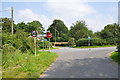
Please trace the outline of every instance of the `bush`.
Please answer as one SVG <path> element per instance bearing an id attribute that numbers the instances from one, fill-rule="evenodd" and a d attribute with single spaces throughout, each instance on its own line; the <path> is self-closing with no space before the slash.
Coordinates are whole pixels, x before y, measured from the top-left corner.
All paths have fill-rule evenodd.
<path id="1" fill-rule="evenodd" d="M 117 43 L 117 47 L 119 54 L 120 52 L 120 40 L 118 40 Z"/>
<path id="2" fill-rule="evenodd" d="M 26 53 L 28 51 L 33 52 L 34 49 L 33 44 L 34 46 L 33 41 L 33 39 L 32 38 L 28 38 L 29 36 L 29 34 L 28 33 L 21 30 L 17 31 L 16 33 L 12 35 L 9 33 L 5 33 L 3 32 L 2 40 L 3 38 L 2 43 L 3 45 L 7 44 L 11 44 L 12 46 L 18 50 L 20 50 L 23 54 L 25 52 Z"/>
<path id="3" fill-rule="evenodd" d="M 14 53 L 16 50 L 17 49 L 10 44 L 6 44 L 4 45 L 3 46 L 3 54 Z"/>
<path id="4" fill-rule="evenodd" d="M 106 40 L 97 38 L 93 38 L 92 40 L 91 38 L 91 45 L 94 46 L 98 46 L 109 45 L 109 44 Z"/>
<path id="5" fill-rule="evenodd" d="M 74 38 L 70 38 L 68 42 L 68 45 L 71 47 L 75 47 L 76 46 L 75 39 Z"/>
<path id="6" fill-rule="evenodd" d="M 119 63 L 120 65 L 120 57 L 118 52 L 113 52 L 110 57 L 115 61 Z"/>
<path id="7" fill-rule="evenodd" d="M 76 42 L 77 47 L 78 46 L 88 46 L 88 40 L 84 38 L 80 39 Z"/>
<path id="8" fill-rule="evenodd" d="M 5 44 L 4 46 L 3 44 L 3 49 L 2 62 L 2 67 L 5 68 L 12 66 L 16 66 L 17 62 L 17 60 L 14 60 L 18 58 L 14 55 L 19 55 L 17 54 L 21 55 L 21 51 L 19 50 L 18 50 L 10 44 Z M 19 58 L 20 60 L 20 57 Z M 15 65 L 15 63 L 16 63 L 16 64 Z"/>
<path id="9" fill-rule="evenodd" d="M 105 40 L 97 38 L 92 38 L 90 41 L 90 45 L 93 46 L 98 46 L 109 45 L 109 43 Z M 87 40 L 89 39 L 83 38 L 81 39 L 79 39 L 76 43 L 77 46 L 88 46 L 89 41 Z"/>

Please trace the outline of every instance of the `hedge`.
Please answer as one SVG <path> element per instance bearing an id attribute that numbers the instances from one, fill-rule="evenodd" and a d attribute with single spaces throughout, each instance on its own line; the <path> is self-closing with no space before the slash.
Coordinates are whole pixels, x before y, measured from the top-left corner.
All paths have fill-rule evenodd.
<path id="1" fill-rule="evenodd" d="M 96 38 L 92 38 L 90 41 L 90 45 L 93 46 L 97 46 L 110 45 L 110 43 L 103 39 Z M 88 46 L 89 41 L 87 40 L 89 39 L 83 38 L 81 39 L 80 39 L 76 42 L 76 46 Z"/>

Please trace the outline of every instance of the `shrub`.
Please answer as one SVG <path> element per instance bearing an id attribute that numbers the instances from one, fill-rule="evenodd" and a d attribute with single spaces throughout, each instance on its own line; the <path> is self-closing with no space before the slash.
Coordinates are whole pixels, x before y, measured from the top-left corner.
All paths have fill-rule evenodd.
<path id="1" fill-rule="evenodd" d="M 97 38 L 92 38 L 90 41 L 90 45 L 93 46 L 97 46 L 108 45 L 109 44 L 106 40 Z M 77 46 L 88 46 L 89 41 L 87 40 L 89 39 L 83 38 L 81 39 L 79 39 L 76 43 Z"/>
<path id="2" fill-rule="evenodd" d="M 91 40 L 91 45 L 94 46 L 98 46 L 109 45 L 109 44 L 106 40 L 98 38 L 94 38 L 92 39 Z"/>
<path id="3" fill-rule="evenodd" d="M 11 66 L 15 66 L 16 65 L 15 63 L 16 63 L 17 60 L 13 60 L 13 59 L 16 59 L 15 55 L 18 55 L 18 54 L 21 55 L 21 51 L 16 49 L 15 47 L 13 47 L 11 44 L 5 44 L 5 45 L 3 45 L 2 66 L 3 68 L 6 68 Z M 19 53 L 17 54 L 17 53 Z M 15 61 L 15 62 L 14 61 Z"/>
<path id="4" fill-rule="evenodd" d="M 117 47 L 119 54 L 120 52 L 120 40 L 118 40 L 117 43 Z"/>
<path id="5" fill-rule="evenodd" d="M 14 53 L 16 50 L 17 49 L 10 44 L 6 44 L 4 45 L 3 46 L 3 54 Z"/>
<path id="6" fill-rule="evenodd" d="M 68 42 L 68 45 L 71 47 L 75 47 L 76 46 L 75 39 L 74 38 L 70 38 Z"/>
<path id="7" fill-rule="evenodd" d="M 115 61 L 119 63 L 120 65 L 120 57 L 118 52 L 113 52 L 110 57 Z"/>
<path id="8" fill-rule="evenodd" d="M 78 46 L 87 46 L 88 44 L 88 40 L 84 38 L 80 39 L 76 42 L 77 47 Z"/>
<path id="9" fill-rule="evenodd" d="M 2 40 L 3 38 L 2 43 L 3 45 L 7 44 L 11 44 L 12 46 L 18 50 L 20 50 L 23 54 L 25 51 L 25 54 L 28 50 L 29 51 L 33 52 L 33 47 L 34 43 L 33 45 L 33 39 L 32 38 L 28 38 L 29 36 L 29 34 L 28 33 L 21 30 L 19 30 L 19 31 L 12 35 L 9 33 L 3 33 Z"/>

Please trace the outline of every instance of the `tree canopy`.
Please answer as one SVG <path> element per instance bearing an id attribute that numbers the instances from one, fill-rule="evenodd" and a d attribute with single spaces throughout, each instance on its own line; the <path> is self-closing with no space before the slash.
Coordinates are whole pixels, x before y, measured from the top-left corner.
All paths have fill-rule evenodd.
<path id="1" fill-rule="evenodd" d="M 72 25 L 69 32 L 69 36 L 75 38 L 77 40 L 81 38 L 87 38 L 87 37 L 92 35 L 92 31 L 88 29 L 86 24 L 85 21 L 77 21 L 76 23 Z"/>
<path id="2" fill-rule="evenodd" d="M 68 34 L 68 29 L 62 20 L 56 19 L 55 19 L 52 24 L 51 24 L 47 30 L 51 32 L 53 34 L 52 41 L 55 41 L 55 33 L 56 31 L 56 35 L 57 41 L 68 41 L 67 32 Z"/>

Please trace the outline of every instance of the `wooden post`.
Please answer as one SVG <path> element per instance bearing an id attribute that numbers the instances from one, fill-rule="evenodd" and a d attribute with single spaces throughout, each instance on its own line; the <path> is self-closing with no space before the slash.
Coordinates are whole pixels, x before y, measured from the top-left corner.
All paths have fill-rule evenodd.
<path id="1" fill-rule="evenodd" d="M 11 20 L 12 32 L 12 36 L 13 34 L 13 8 L 11 8 L 11 18 L 12 22 Z"/>

